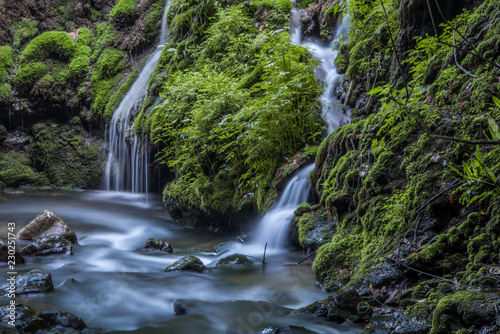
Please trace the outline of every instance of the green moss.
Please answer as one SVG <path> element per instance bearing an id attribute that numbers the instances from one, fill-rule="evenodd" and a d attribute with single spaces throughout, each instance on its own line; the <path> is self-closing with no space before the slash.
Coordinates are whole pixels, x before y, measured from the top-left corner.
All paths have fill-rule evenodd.
<path id="1" fill-rule="evenodd" d="M 43 177 L 34 172 L 30 165 L 29 158 L 24 155 L 17 153 L 9 153 L 5 154 L 0 154 L 0 183 L 5 187 L 35 186 L 45 184 Z"/>
<path id="2" fill-rule="evenodd" d="M 8 81 L 14 62 L 14 53 L 13 49 L 9 46 L 0 46 L 0 83 L 5 83 Z"/>
<path id="3" fill-rule="evenodd" d="M 246 266 L 255 264 L 244 255 L 240 254 L 234 254 L 227 257 L 223 258 L 218 261 L 216 265 L 218 266 L 227 265 L 244 265 Z"/>
<path id="4" fill-rule="evenodd" d="M 92 37 L 89 29 L 87 28 L 82 28 L 78 30 L 78 34 L 77 43 L 80 45 L 89 46 L 89 48 L 92 44 Z"/>
<path id="5" fill-rule="evenodd" d="M 102 114 L 105 112 L 106 107 L 113 92 L 121 80 L 121 76 L 119 73 L 126 67 L 126 57 L 123 51 L 112 48 L 106 48 L 99 57 L 93 69 L 91 78 L 92 86 L 92 92 L 93 98 L 92 109 L 93 113 Z"/>
<path id="6" fill-rule="evenodd" d="M 20 65 L 16 74 L 13 79 L 14 84 L 18 87 L 23 89 L 28 90 L 33 86 L 36 81 L 46 75 L 48 71 L 48 68 L 46 64 L 38 62 L 34 63 L 29 63 Z"/>
<path id="7" fill-rule="evenodd" d="M 110 16 L 113 21 L 119 25 L 126 25 L 132 23 L 137 17 L 137 11 L 136 7 L 135 0 L 118 0 L 118 1 L 111 11 Z"/>
<path id="8" fill-rule="evenodd" d="M 77 46 L 75 40 L 68 35 L 67 33 L 58 31 L 49 31 L 43 33 L 32 40 L 24 50 L 20 59 L 20 63 L 24 63 L 36 61 L 42 61 L 48 58 L 51 58 L 63 61 L 68 61 L 75 54 Z"/>
<path id="9" fill-rule="evenodd" d="M 99 185 L 104 166 L 103 165 L 104 161 L 102 153 L 99 149 L 99 142 L 90 141 L 80 135 L 80 129 L 74 129 L 67 125 L 62 126 L 54 123 L 49 125 L 39 126 L 35 126 L 34 130 L 35 134 L 35 143 L 32 156 L 35 166 L 45 174 L 53 187 L 79 189 L 89 189 L 94 188 Z"/>
<path id="10" fill-rule="evenodd" d="M 39 22 L 35 20 L 32 20 L 24 18 L 20 21 L 16 22 L 11 25 L 11 30 L 14 31 L 13 42 L 13 46 L 16 48 L 20 48 L 21 44 L 30 39 L 34 37 L 37 33 L 37 29 Z"/>
<path id="11" fill-rule="evenodd" d="M 120 85 L 117 91 L 112 95 L 107 104 L 105 110 L 104 115 L 109 119 L 112 117 L 113 113 L 119 105 L 122 100 L 139 75 L 139 70 L 141 66 L 137 65 L 135 69 L 132 72 L 127 78 L 124 84 Z"/>

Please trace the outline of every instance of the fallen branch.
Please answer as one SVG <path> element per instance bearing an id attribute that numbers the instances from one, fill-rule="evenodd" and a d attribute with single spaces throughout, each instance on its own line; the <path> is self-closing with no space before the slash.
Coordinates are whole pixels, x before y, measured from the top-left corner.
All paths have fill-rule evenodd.
<path id="1" fill-rule="evenodd" d="M 412 270 L 419 273 L 432 277 L 436 278 L 441 280 L 450 282 L 454 284 L 457 284 L 457 282 L 452 280 L 448 279 L 435 275 L 419 270 L 411 267 L 401 262 L 399 262 L 398 265 L 401 265 L 408 269 Z M 385 256 L 384 257 L 385 259 L 392 262 L 397 262 Z"/>
<path id="2" fill-rule="evenodd" d="M 268 263 L 265 262 L 265 261 L 267 246 L 267 241 L 265 245 L 264 252 L 262 262 L 263 265 Z"/>
<path id="3" fill-rule="evenodd" d="M 453 137 L 438 135 L 432 135 L 431 133 L 431 136 L 436 138 L 445 140 L 458 142 L 463 143 L 477 145 L 475 144 L 482 145 L 500 145 L 500 140 L 469 140 Z"/>
<path id="4" fill-rule="evenodd" d="M 317 250 L 315 251 L 299 261 L 297 264 L 298 265 L 300 264 L 311 257 L 316 254 Z"/>

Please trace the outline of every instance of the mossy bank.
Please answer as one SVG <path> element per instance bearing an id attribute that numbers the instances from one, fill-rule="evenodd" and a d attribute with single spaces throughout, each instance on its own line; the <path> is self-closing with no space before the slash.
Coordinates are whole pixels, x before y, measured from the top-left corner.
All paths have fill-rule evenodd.
<path id="1" fill-rule="evenodd" d="M 500 7 L 499 1 L 459 2 L 459 8 L 450 8 L 448 2 L 441 0 L 439 9 L 433 4 L 430 14 L 425 1 L 385 1 L 379 2 L 347 1 L 338 9 L 348 10 L 353 20 L 348 41 L 339 45 L 346 77 L 346 103 L 352 106 L 352 122 L 332 133 L 319 147 L 312 183 L 322 208 L 336 225 L 336 231 L 329 241 L 319 248 L 313 267 L 318 281 L 331 295 L 328 299 L 302 311 L 321 314 L 335 321 L 351 321 L 364 324 L 367 332 L 428 333 L 492 333 L 498 331 L 499 281 L 499 234 L 500 164 L 497 132 L 500 121 L 500 65 L 500 51 L 497 36 L 500 30 L 497 18 Z M 430 20 L 423 22 L 408 14 L 418 8 Z M 409 39 L 408 30 L 422 34 Z"/>

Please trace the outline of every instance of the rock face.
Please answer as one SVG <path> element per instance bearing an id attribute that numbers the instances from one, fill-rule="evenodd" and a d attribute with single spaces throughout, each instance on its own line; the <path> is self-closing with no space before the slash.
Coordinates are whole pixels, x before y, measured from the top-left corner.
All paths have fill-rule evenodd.
<path id="1" fill-rule="evenodd" d="M 39 269 L 34 269 L 27 273 L 21 274 L 17 276 L 16 283 L 16 293 L 20 294 L 41 293 L 53 290 L 54 288 L 51 275 L 49 272 Z"/>
<path id="2" fill-rule="evenodd" d="M 21 255 L 30 255 L 41 256 L 45 255 L 62 253 L 63 254 L 72 254 L 72 246 L 71 242 L 59 235 L 50 235 L 52 236 L 44 237 L 36 242 L 29 245 L 25 247 L 21 250 Z"/>
<path id="3" fill-rule="evenodd" d="M 219 260 L 216 265 L 216 266 L 229 265 L 253 265 L 253 261 L 249 260 L 247 256 L 240 254 L 234 254 Z"/>
<path id="4" fill-rule="evenodd" d="M 69 241 L 73 243 L 77 243 L 77 237 L 74 231 L 71 230 L 68 225 L 65 224 L 64 221 L 51 211 L 49 210 L 44 210 L 33 220 L 25 227 L 19 231 L 16 235 L 16 239 L 31 240 L 46 236 L 57 234 L 63 237 Z"/>
<path id="5" fill-rule="evenodd" d="M 177 261 L 173 264 L 165 269 L 166 272 L 174 271 L 178 270 L 199 272 L 199 273 L 203 272 L 206 268 L 202 262 L 201 260 L 194 256 L 185 256 Z"/>
<path id="6" fill-rule="evenodd" d="M 8 246 L 4 241 L 0 239 L 0 262 L 8 262 L 9 260 L 9 250 Z M 14 253 L 16 265 L 17 264 L 21 264 L 25 262 L 24 258 L 22 256 L 16 248 L 15 250 L 15 255 Z"/>
<path id="7" fill-rule="evenodd" d="M 146 241 L 145 245 L 145 249 L 157 250 L 162 251 L 173 254 L 173 250 L 171 244 L 162 239 L 158 239 L 156 240 L 153 238 L 151 238 Z"/>

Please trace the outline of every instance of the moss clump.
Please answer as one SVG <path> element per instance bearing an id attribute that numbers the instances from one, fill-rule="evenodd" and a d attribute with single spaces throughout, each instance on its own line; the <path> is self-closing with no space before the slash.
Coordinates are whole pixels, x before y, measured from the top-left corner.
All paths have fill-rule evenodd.
<path id="1" fill-rule="evenodd" d="M 123 51 L 112 48 L 106 48 L 99 57 L 93 70 L 91 78 L 93 96 L 92 111 L 95 113 L 100 114 L 104 113 L 107 104 L 113 92 L 116 88 L 122 77 L 119 73 L 126 67 L 126 57 Z"/>
<path id="2" fill-rule="evenodd" d="M 72 129 L 69 125 L 61 126 L 54 123 L 48 125 L 35 125 L 33 130 L 35 134 L 35 143 L 32 155 L 34 164 L 38 170 L 42 170 L 49 180 L 51 185 L 58 188 L 85 189 L 91 189 L 97 187 L 100 182 L 104 166 L 104 158 L 99 148 L 99 142 L 90 142 L 80 135 L 81 129 Z"/>
<path id="3" fill-rule="evenodd" d="M 39 21 L 24 18 L 20 21 L 16 22 L 11 25 L 11 29 L 14 33 L 13 39 L 13 43 L 12 43 L 15 48 L 19 48 L 24 42 L 34 37 L 37 33 Z"/>
<path id="4" fill-rule="evenodd" d="M 246 255 L 238 254 L 234 254 L 229 256 L 228 256 L 219 260 L 216 265 L 216 266 L 229 265 L 245 265 L 243 266 L 253 265 L 253 261 L 249 260 Z"/>
<path id="5" fill-rule="evenodd" d="M 137 17 L 137 11 L 136 7 L 135 0 L 118 0 L 118 1 L 111 11 L 110 16 L 113 21 L 118 27 L 122 27 L 130 24 L 134 22 Z"/>
<path id="6" fill-rule="evenodd" d="M 14 84 L 18 87 L 22 89 L 27 90 L 31 89 L 35 83 L 37 81 L 46 75 L 48 71 L 48 67 L 46 64 L 39 62 L 35 62 L 33 63 L 29 63 L 21 65 L 20 66 L 13 80 Z"/>
<path id="7" fill-rule="evenodd" d="M 63 61 L 67 61 L 72 58 L 76 51 L 76 43 L 74 39 L 70 37 L 67 33 L 58 31 L 49 31 L 43 33 L 32 40 L 25 49 L 20 59 L 21 64 L 22 63 L 47 60 L 45 59 L 50 58 Z"/>
<path id="8" fill-rule="evenodd" d="M 9 83 L 10 75 L 14 62 L 14 52 L 12 48 L 8 46 L 0 46 L 0 101 L 8 99 L 12 93 L 12 88 Z"/>
<path id="9" fill-rule="evenodd" d="M 46 181 L 42 175 L 38 175 L 30 166 L 29 158 L 24 155 L 17 153 L 9 153 L 5 154 L 0 154 L 0 188 L 8 187 L 35 186 L 46 185 Z"/>

